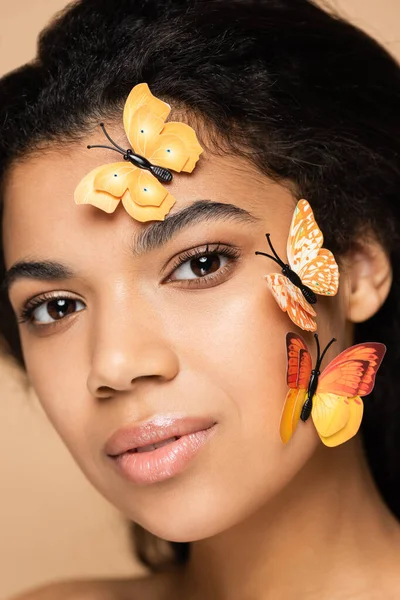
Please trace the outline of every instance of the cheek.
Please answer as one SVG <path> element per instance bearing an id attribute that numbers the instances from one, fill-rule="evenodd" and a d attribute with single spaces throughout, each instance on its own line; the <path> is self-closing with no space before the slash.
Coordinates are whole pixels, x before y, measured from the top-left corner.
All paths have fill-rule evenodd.
<path id="1" fill-rule="evenodd" d="M 354 343 L 351 333 L 349 337 L 349 323 L 346 318 L 346 311 L 348 300 L 347 293 L 344 284 L 335 297 L 319 297 L 316 309 L 317 313 L 317 323 L 318 327 L 317 331 L 322 349 L 333 337 L 337 341 L 334 343 L 324 359 L 322 366 L 322 370 L 326 367 L 333 358 L 343 350 Z M 315 342 L 311 337 L 310 341 L 307 340 L 309 348 L 315 348 Z"/>
<path id="2" fill-rule="evenodd" d="M 89 456 L 89 436 L 85 434 L 93 408 L 86 386 L 85 360 L 77 343 L 77 338 L 71 329 L 60 336 L 56 334 L 50 337 L 34 338 L 28 333 L 22 332 L 21 337 L 26 367 L 30 382 L 48 418 L 72 454 L 75 458 Z"/>
<path id="3" fill-rule="evenodd" d="M 186 311 L 181 311 L 178 351 L 182 363 L 190 370 L 206 377 L 211 388 L 223 391 L 224 402 L 223 410 L 239 419 L 243 426 L 247 427 L 250 416 L 253 421 L 253 425 L 261 423 L 265 432 L 267 428 L 279 430 L 279 417 L 287 391 L 286 380 L 286 332 L 295 328 L 277 305 L 264 282 L 257 286 L 253 286 L 251 293 L 239 293 L 236 288 L 226 292 L 219 298 L 215 293 L 212 305 L 206 312 L 199 306 L 188 306 Z"/>

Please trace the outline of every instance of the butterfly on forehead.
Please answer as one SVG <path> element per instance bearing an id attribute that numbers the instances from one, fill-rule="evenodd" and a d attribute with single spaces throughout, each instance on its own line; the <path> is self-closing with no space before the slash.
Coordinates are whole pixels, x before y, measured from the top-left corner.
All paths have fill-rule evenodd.
<path id="1" fill-rule="evenodd" d="M 317 346 L 317 354 L 316 365 L 312 368 L 312 359 L 306 344 L 302 337 L 290 331 L 286 336 L 287 360 L 287 384 L 289 388 L 282 413 L 280 425 L 280 435 L 283 443 L 287 443 L 293 435 L 299 420 L 305 421 L 311 416 L 320 439 L 327 446 L 336 446 L 347 441 L 357 433 L 361 423 L 363 412 L 362 397 L 372 392 L 376 375 L 386 351 L 384 343 L 366 342 L 349 347 L 334 358 L 320 374 L 320 366 L 329 347 L 336 339 L 332 339 L 321 354 L 318 335 L 314 334 Z"/>
<path id="2" fill-rule="evenodd" d="M 287 254 L 288 262 L 284 263 L 275 250 L 270 239 L 270 234 L 265 234 L 273 255 L 258 251 L 255 254 L 265 256 L 276 262 L 282 268 L 282 274 L 274 273 L 264 276 L 275 299 L 282 310 L 286 312 L 292 321 L 303 330 L 315 331 L 317 327 L 315 320 L 316 313 L 312 305 L 316 303 L 318 295 L 332 296 L 336 294 L 338 289 L 339 273 L 338 266 L 331 251 L 322 247 L 323 241 L 323 235 L 316 222 L 310 205 L 304 198 L 297 203 L 292 219 L 287 244 Z"/>
<path id="3" fill-rule="evenodd" d="M 87 174 L 77 186 L 74 197 L 76 204 L 90 204 L 108 213 L 114 212 L 121 201 L 128 214 L 137 221 L 163 220 L 176 201 L 163 184 L 171 181 L 173 176 L 171 170 L 178 172 L 192 172 L 203 150 L 199 143 L 195 132 L 189 125 L 179 122 L 165 122 L 170 112 L 171 106 L 152 95 L 147 84 L 143 83 L 135 86 L 130 93 L 124 106 L 123 121 L 125 132 L 131 147 L 126 150 L 114 142 L 105 129 L 104 124 L 100 125 L 104 134 L 113 146 L 91 145 L 87 148 L 106 148 L 117 152 L 123 156 L 124 162 L 111 163 L 98 167 Z"/>

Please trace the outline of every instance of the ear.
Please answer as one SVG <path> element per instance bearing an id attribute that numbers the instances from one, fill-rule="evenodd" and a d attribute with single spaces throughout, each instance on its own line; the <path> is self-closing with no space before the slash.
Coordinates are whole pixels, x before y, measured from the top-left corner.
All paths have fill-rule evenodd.
<path id="1" fill-rule="evenodd" d="M 388 254 L 377 240 L 369 239 L 358 243 L 355 249 L 346 256 L 345 263 L 345 270 L 349 284 L 348 297 L 346 303 L 348 320 L 355 323 L 365 321 L 374 315 L 384 303 L 389 293 L 392 282 L 392 269 Z"/>

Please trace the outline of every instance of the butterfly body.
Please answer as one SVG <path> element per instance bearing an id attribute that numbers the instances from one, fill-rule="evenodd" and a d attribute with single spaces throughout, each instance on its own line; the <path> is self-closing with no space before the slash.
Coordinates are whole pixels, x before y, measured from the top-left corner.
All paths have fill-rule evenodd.
<path id="1" fill-rule="evenodd" d="M 307 397 L 301 410 L 300 419 L 304 422 L 310 417 L 312 409 L 312 404 L 313 398 L 317 390 L 318 384 L 318 379 L 320 374 L 320 370 L 313 369 L 311 372 L 311 376 L 307 392 Z"/>
<path id="2" fill-rule="evenodd" d="M 287 358 L 287 383 L 289 388 L 281 416 L 280 433 L 282 442 L 287 443 L 293 435 L 299 420 L 306 421 L 310 415 L 320 439 L 326 446 L 333 447 L 345 442 L 356 434 L 360 426 L 363 413 L 363 396 L 370 394 L 374 387 L 375 377 L 387 348 L 381 343 L 367 342 L 351 346 L 339 354 L 321 371 L 320 367 L 328 349 L 335 340 L 334 337 L 321 354 L 318 335 L 314 334 L 317 346 L 317 359 L 313 369 L 312 358 L 305 342 L 302 337 L 290 331 L 286 336 Z"/>
<path id="3" fill-rule="evenodd" d="M 142 156 L 133 152 L 131 149 L 127 149 L 124 159 L 130 162 L 135 166 L 149 171 L 160 181 L 166 183 L 172 181 L 173 175 L 168 169 L 152 164 L 149 160 Z"/>
<path id="4" fill-rule="evenodd" d="M 290 280 L 294 285 L 300 289 L 303 295 L 307 302 L 311 304 L 316 304 L 317 300 L 316 294 L 307 286 L 303 284 L 299 276 L 296 272 L 291 269 L 289 265 L 282 262 L 281 269 L 282 267 L 282 274 Z"/>
<path id="5" fill-rule="evenodd" d="M 167 169 L 154 165 L 152 165 L 150 171 L 160 182 L 168 183 L 173 180 L 172 179 L 172 173 Z"/>

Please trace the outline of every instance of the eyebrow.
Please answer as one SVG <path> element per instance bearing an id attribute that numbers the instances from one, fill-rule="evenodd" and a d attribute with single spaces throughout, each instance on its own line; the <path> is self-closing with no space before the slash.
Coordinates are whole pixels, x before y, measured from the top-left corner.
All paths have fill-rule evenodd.
<path id="1" fill-rule="evenodd" d="M 200 222 L 212 222 L 216 220 L 253 224 L 259 221 L 259 218 L 246 210 L 235 205 L 206 200 L 199 200 L 169 216 L 163 221 L 155 222 L 134 238 L 132 246 L 132 251 L 134 256 L 139 256 L 143 254 L 148 253 L 164 245 L 178 233 L 183 229 Z"/>
<path id="2" fill-rule="evenodd" d="M 158 221 L 149 225 L 145 230 L 133 238 L 131 251 L 134 256 L 141 256 L 163 246 L 179 232 L 188 227 L 201 222 L 211 222 L 218 220 L 251 224 L 258 222 L 259 218 L 246 210 L 233 204 L 223 203 L 206 200 L 199 200 L 169 216 L 163 221 Z M 1 287 L 7 291 L 19 279 L 31 279 L 49 281 L 55 281 L 73 278 L 77 276 L 73 270 L 64 264 L 53 261 L 32 261 L 25 260 L 16 262 L 6 273 Z"/>
<path id="3" fill-rule="evenodd" d="M 72 278 L 76 275 L 71 269 L 61 263 L 50 261 L 27 261 L 23 260 L 16 263 L 7 271 L 1 286 L 3 290 L 8 291 L 12 285 L 18 280 L 23 279 L 34 279 L 48 281 L 59 280 Z"/>

